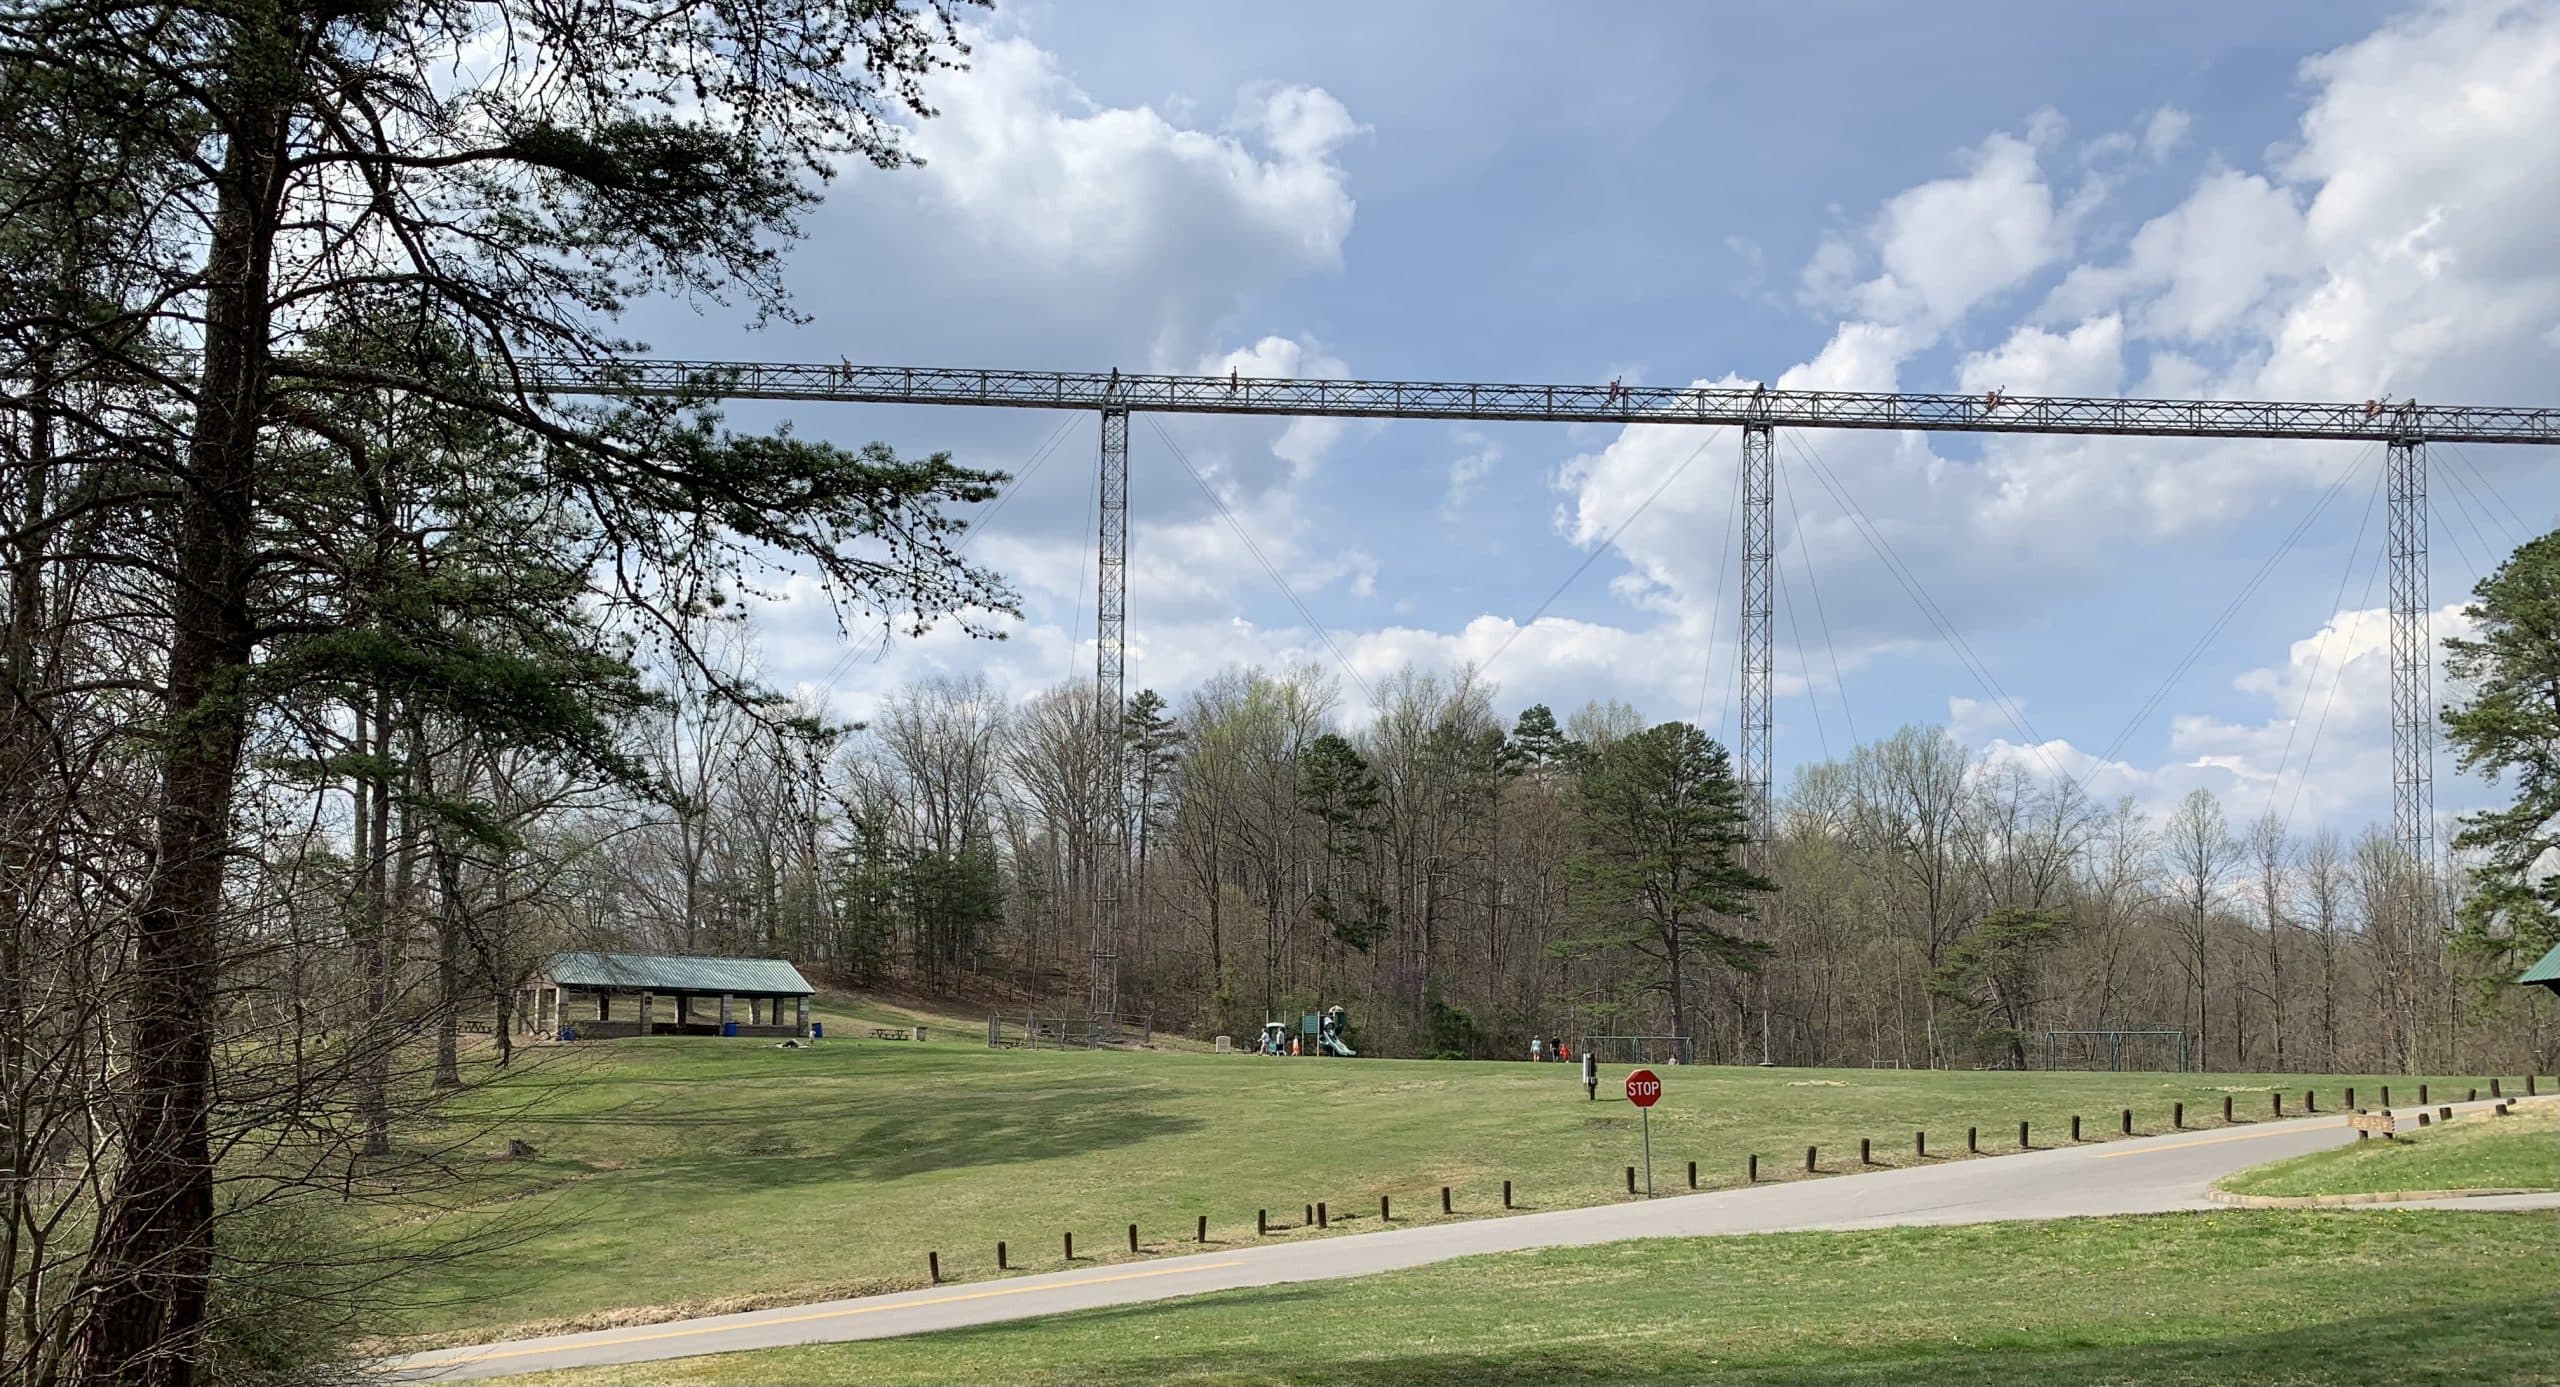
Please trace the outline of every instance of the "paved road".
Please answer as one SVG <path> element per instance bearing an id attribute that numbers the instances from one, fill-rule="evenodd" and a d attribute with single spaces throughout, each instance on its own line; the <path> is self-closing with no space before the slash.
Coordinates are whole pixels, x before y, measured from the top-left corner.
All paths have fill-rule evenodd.
<path id="1" fill-rule="evenodd" d="M 1368 1274 L 1479 1254 L 1640 1238 L 1968 1223 L 2218 1208 L 2203 1197 L 2212 1181 L 2252 1165 L 2353 1140 L 2343 1117 L 2329 1116 L 2174 1134 L 1850 1176 L 1277 1244 L 854 1299 L 421 1353 L 388 1364 L 402 1380 L 439 1382 L 807 1343 L 879 1338 L 1248 1287 Z M 2468 1201 L 2475 1207 L 2560 1207 L 2560 1197 Z"/>

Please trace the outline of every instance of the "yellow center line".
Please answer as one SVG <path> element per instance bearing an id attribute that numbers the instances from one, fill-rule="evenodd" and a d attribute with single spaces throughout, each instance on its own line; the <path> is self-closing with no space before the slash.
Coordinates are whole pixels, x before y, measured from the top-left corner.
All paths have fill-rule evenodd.
<path id="1" fill-rule="evenodd" d="M 703 1325 L 545 1346 L 466 1352 L 443 1358 L 413 1359 L 402 1364 L 402 1369 L 441 1368 L 502 1359 L 572 1351 L 585 1348 L 613 1347 L 746 1329 L 801 1323 L 906 1309 L 953 1304 L 1052 1290 L 1059 1290 L 1208 1271 L 1242 1265 L 1240 1261 L 1230 1260 L 1184 1267 L 1171 1267 L 1084 1278 L 1076 1281 L 1027 1284 L 886 1304 L 869 1304 L 754 1321 L 744 1324 Z"/>
<path id="2" fill-rule="evenodd" d="M 2345 1125 L 2344 1119 L 2329 1119 L 2316 1122 L 2288 1122 L 2284 1124 L 2145 1147 L 2098 1153 L 2097 1159 L 2116 1159 L 2227 1142 L 2256 1139 L 2310 1130 L 2341 1127 Z"/>

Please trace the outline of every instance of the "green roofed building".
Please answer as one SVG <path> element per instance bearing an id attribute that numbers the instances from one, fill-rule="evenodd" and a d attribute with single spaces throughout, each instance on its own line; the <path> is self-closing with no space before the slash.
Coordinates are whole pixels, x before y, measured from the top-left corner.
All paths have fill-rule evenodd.
<path id="1" fill-rule="evenodd" d="M 587 1039 L 659 1034 L 787 1037 L 808 1035 L 811 986 L 791 963 L 779 960 L 577 952 L 555 955 L 519 994 L 515 1020 L 522 1030 L 539 1039 Z"/>
<path id="2" fill-rule="evenodd" d="M 2539 985 L 2560 993 L 2560 946 L 2556 946 L 2516 979 L 2519 984 Z"/>

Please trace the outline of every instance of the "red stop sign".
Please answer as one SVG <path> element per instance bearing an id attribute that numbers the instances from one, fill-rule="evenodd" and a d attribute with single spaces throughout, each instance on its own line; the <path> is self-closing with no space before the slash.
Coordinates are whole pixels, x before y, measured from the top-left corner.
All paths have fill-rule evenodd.
<path id="1" fill-rule="evenodd" d="M 1657 1075 L 1649 1069 L 1639 1069 L 1630 1073 L 1625 1082 L 1625 1092 L 1628 1100 L 1640 1108 L 1648 1108 L 1656 1103 L 1661 1095 L 1662 1085 Z"/>

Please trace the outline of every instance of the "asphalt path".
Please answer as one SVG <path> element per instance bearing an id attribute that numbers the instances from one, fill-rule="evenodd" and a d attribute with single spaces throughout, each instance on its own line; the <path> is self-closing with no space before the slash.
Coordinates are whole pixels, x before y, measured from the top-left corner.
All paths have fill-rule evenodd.
<path id="1" fill-rule="evenodd" d="M 889 1337 L 1258 1286 L 1364 1275 L 1474 1255 L 1635 1239 L 1993 1222 L 2226 1208 L 2205 1198 L 2212 1182 L 2250 1166 L 2355 1140 L 2344 1116 L 2321 1116 L 2117 1140 L 1854 1175 L 1265 1245 L 829 1302 L 430 1351 L 386 1363 L 396 1380 L 442 1382 L 801 1344 Z M 2560 1208 L 2560 1198 L 2542 1195 L 2435 1202 L 2434 1207 Z"/>

